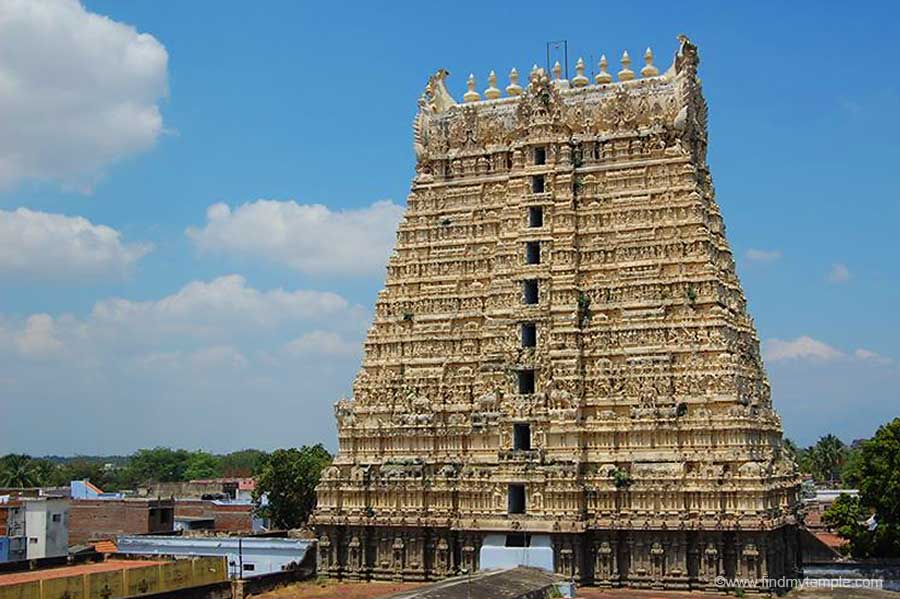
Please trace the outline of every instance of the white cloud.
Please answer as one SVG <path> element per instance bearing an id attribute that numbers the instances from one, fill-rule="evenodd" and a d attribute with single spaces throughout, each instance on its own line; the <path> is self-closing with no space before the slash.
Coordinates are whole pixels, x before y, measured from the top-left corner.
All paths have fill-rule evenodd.
<path id="1" fill-rule="evenodd" d="M 802 336 L 793 340 L 769 339 L 763 343 L 763 357 L 770 362 L 797 361 L 830 362 L 841 360 L 849 362 L 851 357 L 860 362 L 868 362 L 873 364 L 888 365 L 894 362 L 891 358 L 863 348 L 859 348 L 848 354 L 825 343 L 807 336 Z"/>
<path id="2" fill-rule="evenodd" d="M 26 180 L 50 180 L 87 191 L 102 174 L 104 168 L 117 160 L 152 147 L 164 128 L 158 104 L 167 94 L 167 51 L 152 35 L 137 32 L 134 27 L 88 11 L 76 0 L 5 0 L 0 3 L 0 187 L 7 187 Z"/>
<path id="3" fill-rule="evenodd" d="M 402 207 L 390 201 L 379 201 L 363 209 L 334 211 L 321 204 L 299 204 L 293 201 L 259 200 L 233 208 L 218 202 L 207 209 L 207 224 L 202 228 L 189 228 L 186 233 L 202 251 L 248 256 L 268 260 L 306 273 L 319 274 L 362 275 L 383 273 L 384 265 L 393 247 L 397 227 L 403 212 Z"/>
<path id="4" fill-rule="evenodd" d="M 844 357 L 843 353 L 823 342 L 807 336 L 802 336 L 792 340 L 770 339 L 763 343 L 763 354 L 765 359 L 772 362 L 788 360 L 812 360 L 829 361 Z"/>
<path id="5" fill-rule="evenodd" d="M 832 266 L 827 276 L 827 282 L 834 284 L 842 284 L 848 282 L 852 276 L 849 269 L 844 263 L 834 263 Z"/>
<path id="6" fill-rule="evenodd" d="M 13 211 L 0 211 L 0 275 L 7 274 L 31 278 L 50 279 L 77 279 L 107 277 L 121 277 L 129 272 L 137 260 L 152 250 L 152 244 L 122 243 L 120 232 L 107 226 L 94 224 L 83 218 L 33 211 L 23 207 Z"/>
<path id="7" fill-rule="evenodd" d="M 28 317 L 23 331 L 16 338 L 16 347 L 21 354 L 30 357 L 45 357 L 58 352 L 63 348 L 63 343 L 56 337 L 54 320 L 49 314 L 35 314 Z"/>
<path id="8" fill-rule="evenodd" d="M 97 302 L 89 314 L 83 318 L 67 315 L 34 314 L 24 320 L 2 319 L 0 334 L 12 341 L 20 354 L 38 356 L 49 355 L 65 347 L 67 362 L 95 365 L 129 360 L 142 369 L 174 363 L 206 368 L 246 366 L 250 360 L 245 356 L 258 350 L 282 347 L 292 339 L 321 342 L 321 353 L 336 354 L 346 347 L 358 345 L 358 341 L 344 341 L 343 335 L 359 336 L 370 319 L 367 311 L 333 292 L 305 290 L 286 291 L 282 289 L 260 290 L 250 287 L 241 275 L 228 275 L 208 281 L 192 281 L 173 294 L 157 299 L 142 301 L 112 298 Z"/>
<path id="9" fill-rule="evenodd" d="M 228 371 L 246 368 L 249 362 L 242 352 L 230 345 L 214 345 L 190 351 L 153 352 L 137 356 L 133 362 L 135 366 L 146 373 L 155 374 L 200 370 L 213 371 L 217 370 Z"/>
<path id="10" fill-rule="evenodd" d="M 764 250 L 751 248 L 746 251 L 745 256 L 746 259 L 751 262 L 758 262 L 763 263 L 776 261 L 782 257 L 782 253 L 777 250 Z"/>
<path id="11" fill-rule="evenodd" d="M 291 341 L 285 345 L 285 351 L 292 355 L 346 356 L 353 356 L 361 353 L 362 345 L 360 341 L 348 341 L 335 332 L 316 330 L 307 333 Z"/>
<path id="12" fill-rule="evenodd" d="M 854 351 L 854 357 L 858 359 L 858 360 L 872 362 L 877 364 L 886 365 L 890 364 L 894 361 L 889 357 L 883 356 L 873 351 L 862 348 L 859 348 Z"/>
<path id="13" fill-rule="evenodd" d="M 347 393 L 359 364 L 359 351 L 371 313 L 333 292 L 299 289 L 259 289 L 237 274 L 206 281 L 193 281 L 170 294 L 142 300 L 113 298 L 98 302 L 85 314 L 34 314 L 25 318 L 0 314 L 0 383 L 0 403 L 5 411 L 0 419 L 0 454 L 12 450 L 74 452 L 126 451 L 159 444 L 199 446 L 222 450 L 238 446 L 273 446 L 334 440 L 332 403 Z M 267 414 L 278 414 L 278 418 L 267 418 L 265 430 L 246 424 Z M 65 434 L 74 426 L 80 431 L 76 436 Z M 50 435 L 35 437 L 32 432 L 39 429 Z"/>
<path id="14" fill-rule="evenodd" d="M 344 298 L 335 293 L 306 290 L 288 291 L 281 289 L 261 291 L 248 286 L 244 277 L 237 275 L 226 275 L 210 281 L 192 281 L 175 293 L 157 300 L 139 302 L 118 298 L 107 299 L 96 303 L 91 314 L 90 323 L 96 332 L 111 331 L 115 336 L 130 332 L 138 336 L 156 338 L 170 334 L 199 335 L 213 338 L 229 332 L 258 328 L 268 328 L 291 321 L 317 321 L 321 319 L 358 317 L 361 309 L 350 305 Z"/>

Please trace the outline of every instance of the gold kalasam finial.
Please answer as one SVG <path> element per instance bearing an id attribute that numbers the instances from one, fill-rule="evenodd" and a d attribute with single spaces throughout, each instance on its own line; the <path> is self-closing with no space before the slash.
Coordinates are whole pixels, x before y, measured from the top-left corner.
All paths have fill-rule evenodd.
<path id="1" fill-rule="evenodd" d="M 506 88 L 507 96 L 516 96 L 521 95 L 523 90 L 519 82 L 519 74 L 516 68 L 514 66 L 510 71 L 509 75 L 509 79 L 510 83 Z"/>
<path id="2" fill-rule="evenodd" d="M 588 78 L 584 74 L 585 69 L 585 65 L 583 60 L 580 56 L 575 64 L 576 76 L 572 80 L 572 85 L 575 87 L 581 87 L 586 86 L 589 82 Z"/>
<path id="3" fill-rule="evenodd" d="M 607 59 L 605 55 L 601 55 L 599 62 L 599 73 L 595 77 L 595 82 L 598 84 L 607 84 L 612 82 L 612 76 L 608 72 L 608 63 Z"/>
<path id="4" fill-rule="evenodd" d="M 496 86 L 497 81 L 497 77 L 494 70 L 491 70 L 489 74 L 488 79 L 489 87 L 484 91 L 484 95 L 486 99 L 491 100 L 501 97 L 501 92 Z"/>
<path id="5" fill-rule="evenodd" d="M 542 69 L 539 68 L 537 64 L 534 64 L 529 74 L 529 83 L 533 83 L 538 80 L 541 74 Z"/>
<path id="6" fill-rule="evenodd" d="M 617 76 L 619 81 L 628 81 L 634 79 L 635 75 L 633 71 L 630 68 L 631 60 L 629 55 L 627 51 L 624 51 L 621 59 L 622 69 L 618 72 Z"/>
<path id="7" fill-rule="evenodd" d="M 471 102 L 476 102 L 480 100 L 480 96 L 475 89 L 476 82 L 474 74 L 470 74 L 467 81 L 467 92 L 463 95 L 464 102 L 470 103 Z"/>
<path id="8" fill-rule="evenodd" d="M 653 77 L 658 75 L 660 70 L 652 64 L 653 60 L 653 55 L 652 51 L 649 46 L 644 53 L 645 66 L 641 69 L 641 73 L 642 77 Z"/>

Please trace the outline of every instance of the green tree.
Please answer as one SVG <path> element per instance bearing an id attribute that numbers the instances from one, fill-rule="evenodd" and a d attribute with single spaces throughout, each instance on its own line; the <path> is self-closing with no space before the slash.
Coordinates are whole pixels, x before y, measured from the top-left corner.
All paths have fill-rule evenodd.
<path id="1" fill-rule="evenodd" d="M 123 473 L 123 482 L 129 486 L 134 486 L 149 482 L 176 482 L 185 480 L 185 474 L 190 456 L 190 452 L 182 449 L 177 450 L 161 447 L 150 449 L 140 449 L 132 455 Z"/>
<path id="2" fill-rule="evenodd" d="M 44 486 L 49 483 L 53 470 L 53 466 L 45 460 L 38 460 L 24 454 L 8 454 L 0 458 L 0 487 L 23 488 Z"/>
<path id="3" fill-rule="evenodd" d="M 266 457 L 257 476 L 254 498 L 257 505 L 257 513 L 270 519 L 274 527 L 281 528 L 295 528 L 305 524 L 316 505 L 315 488 L 319 481 L 321 473 L 331 462 L 332 456 L 320 443 L 314 446 L 277 450 Z M 261 501 L 264 495 L 267 499 L 267 505 Z"/>
<path id="4" fill-rule="evenodd" d="M 814 469 L 813 475 L 820 481 L 827 481 L 833 486 L 840 477 L 842 467 L 846 459 L 847 449 L 845 445 L 839 438 L 832 434 L 829 434 L 820 438 L 816 444 L 811 449 L 811 458 Z"/>
<path id="5" fill-rule="evenodd" d="M 222 475 L 228 477 L 249 477 L 255 475 L 261 467 L 267 454 L 263 451 L 255 449 L 244 449 L 221 456 L 221 465 Z"/>
<path id="6" fill-rule="evenodd" d="M 849 542 L 850 550 L 854 557 L 900 558 L 900 418 L 896 418 L 879 428 L 873 438 L 861 444 L 859 449 L 858 472 L 852 476 L 858 477 L 859 499 L 840 499 L 824 514 L 824 521 Z M 873 514 L 876 526 L 870 527 L 863 523 Z"/>
<path id="7" fill-rule="evenodd" d="M 785 437 L 783 440 L 783 449 L 786 455 L 796 460 L 799 450 L 796 444 L 789 438 Z"/>
<path id="8" fill-rule="evenodd" d="M 797 465 L 800 473 L 812 475 L 814 470 L 810 458 L 811 448 L 799 448 L 790 438 L 784 438 L 783 446 L 785 454 L 793 459 Z"/>
<path id="9" fill-rule="evenodd" d="M 848 448 L 845 462 L 841 470 L 840 478 L 843 488 L 858 488 L 861 482 L 862 462 L 862 454 L 861 445 L 855 445 Z"/>
<path id="10" fill-rule="evenodd" d="M 52 477 L 52 484 L 59 486 L 64 486 L 69 485 L 72 480 L 87 480 L 104 490 L 109 490 L 111 481 L 109 474 L 99 462 L 83 457 L 79 457 L 60 464 L 56 467 Z"/>
<path id="11" fill-rule="evenodd" d="M 190 453 L 188 457 L 183 475 L 183 480 L 207 479 L 221 477 L 221 460 L 218 456 L 202 451 L 196 451 Z"/>
<path id="12" fill-rule="evenodd" d="M 857 557 L 867 557 L 871 552 L 871 541 L 870 536 L 864 523 L 866 519 L 859 497 L 846 494 L 841 494 L 823 514 L 823 522 L 836 533 L 849 542 L 841 548 L 842 553 L 847 553 Z"/>

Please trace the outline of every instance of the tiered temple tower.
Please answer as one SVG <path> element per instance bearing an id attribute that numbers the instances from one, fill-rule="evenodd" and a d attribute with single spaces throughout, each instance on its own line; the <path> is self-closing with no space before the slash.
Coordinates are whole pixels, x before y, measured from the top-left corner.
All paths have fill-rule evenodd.
<path id="1" fill-rule="evenodd" d="M 479 568 L 485 538 L 506 538 L 506 545 L 549 546 L 556 571 L 587 583 L 675 588 L 709 588 L 717 575 L 758 578 L 792 575 L 799 565 L 794 511 L 798 501 L 795 467 L 783 451 L 780 419 L 773 410 L 757 337 L 736 272 L 707 165 L 707 107 L 701 93 L 696 47 L 683 36 L 673 66 L 660 76 L 648 49 L 639 77 L 625 54 L 615 83 L 603 57 L 594 83 L 588 82 L 581 59 L 571 82 L 534 67 L 523 87 L 514 69 L 504 98 L 492 73 L 482 100 L 470 75 L 464 104 L 457 104 L 444 87 L 445 70 L 429 79 L 414 126 L 417 171 L 352 395 L 336 405 L 340 451 L 318 487 L 319 572 L 348 578 L 430 579 Z"/>

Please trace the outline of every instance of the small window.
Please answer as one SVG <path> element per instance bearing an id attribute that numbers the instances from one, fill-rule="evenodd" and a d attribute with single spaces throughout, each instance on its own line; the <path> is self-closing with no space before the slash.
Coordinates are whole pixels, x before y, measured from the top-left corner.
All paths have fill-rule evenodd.
<path id="1" fill-rule="evenodd" d="M 531 437 L 530 424 L 526 423 L 514 423 L 513 448 L 514 450 L 525 451 L 531 451 Z"/>
<path id="2" fill-rule="evenodd" d="M 538 282 L 536 279 L 523 280 L 524 303 L 531 305 L 539 303 Z"/>
<path id="3" fill-rule="evenodd" d="M 36 537 L 30 537 L 29 539 L 29 543 L 32 544 L 37 544 L 39 541 L 40 540 Z"/>
<path id="4" fill-rule="evenodd" d="M 508 514 L 524 514 L 526 511 L 526 501 L 525 484 L 510 484 L 508 488 Z"/>
<path id="5" fill-rule="evenodd" d="M 531 543 L 531 534 L 522 532 L 520 533 L 507 534 L 506 539 L 505 546 L 510 547 L 517 548 L 530 547 Z"/>
<path id="6" fill-rule="evenodd" d="M 527 395 L 535 393 L 535 373 L 533 369 L 518 370 L 518 390 L 519 394 Z"/>
<path id="7" fill-rule="evenodd" d="M 528 226 L 532 228 L 538 228 L 543 226 L 543 208 L 540 206 L 533 206 L 528 208 Z"/>
<path id="8" fill-rule="evenodd" d="M 536 175 L 532 177 L 532 193 L 543 193 L 545 190 L 545 184 L 544 175 Z"/>
<path id="9" fill-rule="evenodd" d="M 534 150 L 534 165 L 544 165 L 546 162 L 546 151 L 545 147 L 535 147 Z"/>
<path id="10" fill-rule="evenodd" d="M 521 327 L 521 345 L 523 348 L 536 347 L 536 323 L 523 323 Z"/>
<path id="11" fill-rule="evenodd" d="M 62 518 L 62 515 L 60 514 L 53 514 L 52 517 L 52 522 L 56 523 L 61 522 Z"/>
<path id="12" fill-rule="evenodd" d="M 244 563 L 242 567 L 244 571 L 255 571 L 255 564 L 249 563 Z"/>
<path id="13" fill-rule="evenodd" d="M 526 264 L 532 265 L 540 263 L 540 241 L 532 241 L 526 243 L 525 252 L 525 260 Z"/>

